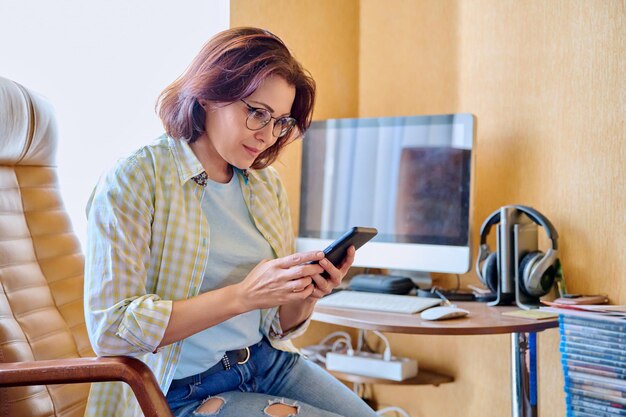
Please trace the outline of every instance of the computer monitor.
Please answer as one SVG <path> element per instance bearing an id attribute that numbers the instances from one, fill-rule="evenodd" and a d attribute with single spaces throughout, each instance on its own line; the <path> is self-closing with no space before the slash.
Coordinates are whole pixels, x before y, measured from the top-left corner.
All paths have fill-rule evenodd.
<path id="1" fill-rule="evenodd" d="M 299 231 L 297 242 L 299 251 L 322 249 L 353 226 L 376 227 L 379 233 L 373 240 L 357 251 L 354 266 L 446 273 L 463 273 L 469 270 L 471 262 L 470 228 L 472 170 L 472 150 L 475 133 L 475 117 L 470 114 L 440 115 L 350 119 L 337 119 L 313 122 L 303 141 Z"/>

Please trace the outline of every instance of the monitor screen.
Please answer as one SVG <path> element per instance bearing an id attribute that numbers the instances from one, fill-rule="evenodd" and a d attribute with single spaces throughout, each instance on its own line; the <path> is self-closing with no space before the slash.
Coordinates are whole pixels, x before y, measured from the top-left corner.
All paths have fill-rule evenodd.
<path id="1" fill-rule="evenodd" d="M 379 233 L 373 240 L 358 251 L 355 265 L 362 266 L 434 272 L 467 272 L 470 264 L 470 243 L 469 238 L 472 173 L 472 147 L 474 135 L 474 117 L 469 114 L 326 120 L 313 122 L 303 141 L 302 172 L 298 250 L 313 250 L 322 248 L 353 226 L 376 227 Z"/>

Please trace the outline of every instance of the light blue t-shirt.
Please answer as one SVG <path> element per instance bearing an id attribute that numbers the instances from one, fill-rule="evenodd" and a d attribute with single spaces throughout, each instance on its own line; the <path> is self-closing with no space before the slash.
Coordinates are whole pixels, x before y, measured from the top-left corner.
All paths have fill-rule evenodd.
<path id="1" fill-rule="evenodd" d="M 245 203 L 237 174 L 234 173 L 230 182 L 223 184 L 209 180 L 206 185 L 201 204 L 210 226 L 210 241 L 208 267 L 202 283 L 200 292 L 205 292 L 241 282 L 247 275 L 261 260 L 275 258 L 271 247 L 255 226 Z M 191 336 L 183 341 L 180 359 L 173 378 L 178 379 L 193 375 L 204 371 L 220 361 L 226 351 L 242 348 L 256 343 L 262 339 L 260 328 L 260 310 L 255 310 L 232 318 L 224 322 Z"/>

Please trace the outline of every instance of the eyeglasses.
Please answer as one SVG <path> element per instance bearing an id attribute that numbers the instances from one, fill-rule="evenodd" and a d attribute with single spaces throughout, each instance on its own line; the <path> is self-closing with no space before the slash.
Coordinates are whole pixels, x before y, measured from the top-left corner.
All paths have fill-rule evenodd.
<path id="1" fill-rule="evenodd" d="M 246 121 L 246 127 L 252 131 L 256 131 L 264 128 L 273 118 L 275 121 L 272 130 L 273 136 L 279 138 L 287 136 L 295 125 L 296 123 L 296 119 L 291 117 L 286 117 L 276 118 L 271 115 L 270 111 L 264 108 L 258 108 L 252 106 L 242 99 L 240 100 L 248 107 L 248 115 Z"/>

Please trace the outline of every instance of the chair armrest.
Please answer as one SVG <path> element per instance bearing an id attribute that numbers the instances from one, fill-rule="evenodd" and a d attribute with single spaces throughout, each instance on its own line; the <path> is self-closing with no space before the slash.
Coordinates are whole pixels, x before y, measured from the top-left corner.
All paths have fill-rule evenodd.
<path id="1" fill-rule="evenodd" d="M 62 384 L 114 381 L 121 381 L 127 383 L 132 389 L 143 412 L 146 417 L 173 417 L 168 404 L 150 368 L 140 360 L 130 357 L 119 356 L 115 357 L 76 358 L 6 363 L 0 363 L 0 387 L 35 385 Z"/>

